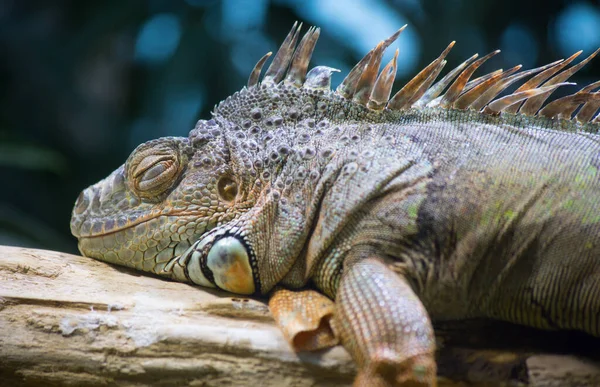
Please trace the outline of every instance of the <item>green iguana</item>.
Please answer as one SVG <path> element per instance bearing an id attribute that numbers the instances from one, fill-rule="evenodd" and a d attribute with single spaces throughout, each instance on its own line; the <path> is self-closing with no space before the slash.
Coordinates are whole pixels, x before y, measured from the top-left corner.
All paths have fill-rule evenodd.
<path id="1" fill-rule="evenodd" d="M 382 55 L 404 27 L 370 51 L 351 71 L 335 91 L 329 89 L 333 68 L 320 66 L 306 72 L 320 29 L 311 27 L 297 45 L 300 27 L 295 24 L 261 81 L 260 72 L 270 53 L 259 60 L 245 88 L 218 104 L 209 120 L 200 120 L 187 137 L 161 137 L 138 146 L 121 168 L 81 193 L 72 212 L 71 228 L 84 255 L 175 279 L 240 294 L 271 294 L 270 308 L 287 338 L 298 351 L 332 345 L 338 338 L 360 367 L 355 385 L 436 385 L 435 343 L 431 321 L 490 318 L 546 329 L 578 330 L 600 337 L 600 113 L 600 81 L 570 95 L 545 104 L 549 95 L 599 52 L 566 70 L 578 54 L 533 70 L 521 71 L 519 66 L 469 80 L 477 68 L 498 51 L 478 59 L 475 54 L 436 83 L 453 43 L 390 99 L 398 54 L 379 72 Z M 511 94 L 499 96 L 511 83 L 536 74 Z"/>

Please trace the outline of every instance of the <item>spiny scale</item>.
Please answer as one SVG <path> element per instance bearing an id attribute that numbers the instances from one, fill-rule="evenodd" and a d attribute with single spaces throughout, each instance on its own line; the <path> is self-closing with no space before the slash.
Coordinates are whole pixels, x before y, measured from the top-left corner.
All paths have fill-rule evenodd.
<path id="1" fill-rule="evenodd" d="M 378 77 L 372 92 L 370 101 L 368 103 L 367 107 L 373 110 L 380 110 L 384 109 L 389 99 L 394 81 L 397 67 L 397 59 L 399 52 L 397 48 L 394 57 L 384 68 Z"/>
<path id="2" fill-rule="evenodd" d="M 539 86 L 548 79 L 560 71 L 570 63 L 578 56 L 583 52 L 579 50 L 566 60 L 562 61 L 558 61 L 557 65 L 546 70 L 532 78 L 517 89 L 514 93 L 517 93 L 531 89 L 533 89 Z M 506 112 L 513 113 L 517 113 L 522 105 L 518 104 L 506 109 Z"/>
<path id="3" fill-rule="evenodd" d="M 497 76 L 498 74 L 502 74 L 504 72 L 503 69 L 499 69 L 469 81 L 465 86 L 462 91 L 461 95 L 480 85 L 482 83 L 486 82 L 490 79 Z"/>
<path id="4" fill-rule="evenodd" d="M 478 110 L 489 104 L 494 98 L 512 84 L 521 79 L 545 70 L 562 61 L 557 61 L 550 64 L 529 70 L 523 71 L 510 75 L 510 71 L 504 72 L 500 81 L 495 84 L 490 86 L 477 100 L 471 107 L 475 110 Z M 490 73 L 495 75 L 494 72 Z M 502 74 L 502 71 L 498 72 Z"/>
<path id="5" fill-rule="evenodd" d="M 355 93 L 358 84 L 366 67 L 369 63 L 376 50 L 379 48 L 382 55 L 386 48 L 394 42 L 400 34 L 406 27 L 406 24 L 395 33 L 377 46 L 368 53 L 358 62 L 341 83 L 336 90 L 338 94 L 347 99 L 351 99 Z"/>
<path id="6" fill-rule="evenodd" d="M 274 58 L 263 79 L 263 83 L 279 83 L 283 78 L 294 53 L 297 40 L 302 24 L 295 22 L 291 30 L 288 34 Z"/>
<path id="7" fill-rule="evenodd" d="M 544 105 L 551 93 L 559 87 L 573 84 L 566 81 L 600 52 L 600 48 L 578 64 L 564 70 L 582 51 L 577 52 L 565 60 L 560 60 L 538 68 L 522 71 L 520 65 L 506 71 L 497 70 L 470 81 L 471 76 L 482 64 L 501 51 L 497 50 L 477 60 L 477 53 L 451 71 L 438 82 L 433 84 L 446 63 L 446 57 L 456 42 L 452 42 L 440 55 L 390 98 L 392 86 L 394 82 L 397 65 L 398 49 L 391 61 L 379 72 L 382 58 L 385 51 L 398 37 L 404 29 L 405 25 L 366 54 L 354 67 L 336 89 L 335 94 L 374 111 L 437 108 L 464 110 L 471 109 L 486 114 L 496 115 L 502 112 L 516 114 L 570 120 L 581 124 L 600 123 L 600 92 L 594 90 L 600 88 L 600 80 L 577 92 Z M 320 28 L 311 27 L 296 47 L 302 25 L 296 22 L 282 44 L 261 82 L 268 86 L 281 82 L 301 88 L 330 90 L 331 76 L 335 69 L 323 66 L 316 67 L 307 74 L 308 65 L 320 33 Z M 272 53 L 268 53 L 258 61 L 248 80 L 248 87 L 258 86 L 262 67 Z M 508 87 L 515 82 L 533 74 L 537 74 L 509 95 L 497 97 Z"/>
<path id="8" fill-rule="evenodd" d="M 582 123 L 589 122 L 593 116 L 596 111 L 600 108 L 600 101 L 590 101 L 583 106 L 582 107 L 577 114 L 575 118 L 576 121 Z M 591 92 L 599 87 L 600 87 L 600 81 L 597 81 L 582 89 L 581 92 Z"/>
<path id="9" fill-rule="evenodd" d="M 571 76 L 591 60 L 600 50 L 597 50 L 587 58 L 576 65 L 566 70 L 559 73 L 545 83 L 545 85 L 550 85 L 555 84 L 566 81 Z M 549 93 L 542 94 L 534 98 L 527 100 L 521 109 L 523 114 L 532 115 L 539 111 L 543 104 L 547 99 L 550 96 L 551 92 L 547 92 Z"/>
<path id="10" fill-rule="evenodd" d="M 426 92 L 413 106 L 418 108 L 430 105 L 429 104 L 437 106 L 439 103 L 438 97 L 442 92 L 463 70 L 467 66 L 474 60 L 478 57 L 478 54 L 475 54 L 457 67 L 444 76 L 442 79 L 429 88 Z M 466 87 L 470 87 L 468 83 Z M 476 80 L 470 82 L 476 82 Z M 479 79 L 484 77 L 480 77 Z"/>
<path id="11" fill-rule="evenodd" d="M 309 62 L 315 46 L 320 34 L 320 28 L 311 27 L 302 39 L 296 50 L 285 80 L 285 84 L 292 84 L 299 87 L 303 85 L 305 80 Z"/>
<path id="12" fill-rule="evenodd" d="M 485 107 L 483 111 L 484 113 L 493 114 L 504 110 L 522 101 L 550 91 L 554 91 L 558 87 L 566 85 L 574 85 L 574 83 L 561 83 L 553 85 L 530 89 L 519 92 L 514 93 L 498 99 L 492 102 Z"/>
<path id="13" fill-rule="evenodd" d="M 474 72 L 486 61 L 500 52 L 501 51 L 497 50 L 483 57 L 476 60 L 472 63 L 463 71 L 460 74 L 444 95 L 439 105 L 443 108 L 447 108 L 452 107 L 463 91 L 469 79 Z"/>
<path id="14" fill-rule="evenodd" d="M 458 99 L 454 102 L 453 107 L 462 110 L 469 108 L 476 110 L 480 110 L 482 107 L 481 105 L 478 109 L 475 105 L 481 97 L 484 97 L 486 92 L 490 91 L 496 85 L 501 82 L 502 78 L 510 76 L 520 69 L 523 66 L 519 65 L 511 69 L 510 69 L 505 72 L 499 72 L 493 76 L 469 90 L 462 93 Z"/>
<path id="15" fill-rule="evenodd" d="M 421 97 L 426 91 L 428 87 L 432 84 L 435 79 L 432 75 L 439 73 L 438 69 L 441 70 L 445 58 L 455 43 L 454 40 L 442 53 L 439 57 L 426 67 L 410 81 L 398 92 L 391 99 L 388 104 L 388 108 L 395 110 L 399 110 L 406 107 L 409 107 L 413 104 L 408 102 L 415 100 Z M 422 85 L 428 85 L 424 90 L 420 90 Z"/>
<path id="16" fill-rule="evenodd" d="M 263 56 L 257 63 L 253 69 L 249 78 L 247 85 L 249 87 L 257 85 L 260 77 L 260 74 L 262 70 L 262 68 L 267 60 L 272 54 L 272 52 L 269 52 Z"/>
<path id="17" fill-rule="evenodd" d="M 383 41 L 376 46 L 376 47 L 368 63 L 362 71 L 361 76 L 356 86 L 356 91 L 352 100 L 364 106 L 369 101 L 371 93 L 375 84 L 384 50 L 383 45 Z"/>

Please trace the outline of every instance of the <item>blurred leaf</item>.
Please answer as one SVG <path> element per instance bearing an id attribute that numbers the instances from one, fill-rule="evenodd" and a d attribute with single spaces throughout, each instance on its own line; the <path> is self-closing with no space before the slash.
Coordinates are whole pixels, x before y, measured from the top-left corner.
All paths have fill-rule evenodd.
<path id="1" fill-rule="evenodd" d="M 18 168 L 41 171 L 51 172 L 57 175 L 65 175 L 67 168 L 67 161 L 65 157 L 56 151 L 49 148 L 42 147 L 25 144 L 6 144 L 0 144 L 0 166 Z"/>

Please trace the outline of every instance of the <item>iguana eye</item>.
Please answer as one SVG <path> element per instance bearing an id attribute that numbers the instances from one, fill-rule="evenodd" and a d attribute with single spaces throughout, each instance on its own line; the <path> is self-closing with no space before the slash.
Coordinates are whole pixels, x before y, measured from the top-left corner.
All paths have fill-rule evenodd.
<path id="1" fill-rule="evenodd" d="M 214 283 L 221 289 L 240 294 L 252 294 L 256 291 L 252 270 L 248 253 L 244 245 L 236 237 L 225 237 L 214 244 L 207 255 L 206 264 L 212 273 L 214 278 Z"/>
<path id="2" fill-rule="evenodd" d="M 178 150 L 166 145 L 162 145 L 152 147 L 137 149 L 133 154 L 127 169 L 134 190 L 139 196 L 150 199 L 154 199 L 169 189 L 175 182 L 181 170 L 180 156 Z"/>

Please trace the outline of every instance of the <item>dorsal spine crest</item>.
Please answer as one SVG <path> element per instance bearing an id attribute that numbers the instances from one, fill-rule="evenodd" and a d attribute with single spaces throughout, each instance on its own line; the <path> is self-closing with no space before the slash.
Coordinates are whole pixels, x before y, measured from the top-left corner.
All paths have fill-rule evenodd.
<path id="1" fill-rule="evenodd" d="M 392 60 L 379 72 L 383 53 L 407 26 L 401 28 L 370 51 L 356 64 L 334 92 L 329 91 L 331 76 L 335 70 L 321 65 L 307 75 L 308 65 L 320 33 L 320 28 L 311 27 L 296 46 L 302 24 L 295 23 L 275 56 L 264 77 L 260 82 L 260 71 L 271 53 L 266 54 L 257 63 L 249 78 L 248 87 L 270 87 L 281 82 L 300 89 L 328 91 L 330 95 L 335 95 L 374 112 L 393 111 L 404 111 L 410 109 L 436 108 L 462 110 L 473 110 L 486 115 L 497 115 L 504 113 L 563 120 L 588 127 L 600 124 L 600 101 L 599 92 L 593 92 L 600 87 L 600 80 L 570 95 L 545 104 L 551 93 L 559 87 L 573 84 L 566 81 L 599 53 L 600 49 L 572 67 L 565 69 L 582 51 L 577 52 L 567 59 L 557 61 L 535 69 L 521 71 L 520 64 L 506 71 L 498 70 L 471 80 L 472 75 L 486 61 L 500 52 L 496 50 L 478 59 L 476 54 L 452 70 L 438 82 L 434 83 L 447 62 L 446 58 L 456 42 L 451 42 L 442 53 L 390 98 L 392 86 L 395 78 L 398 50 Z M 499 96 L 505 89 L 515 82 L 533 74 L 537 74 L 507 96 Z"/>

